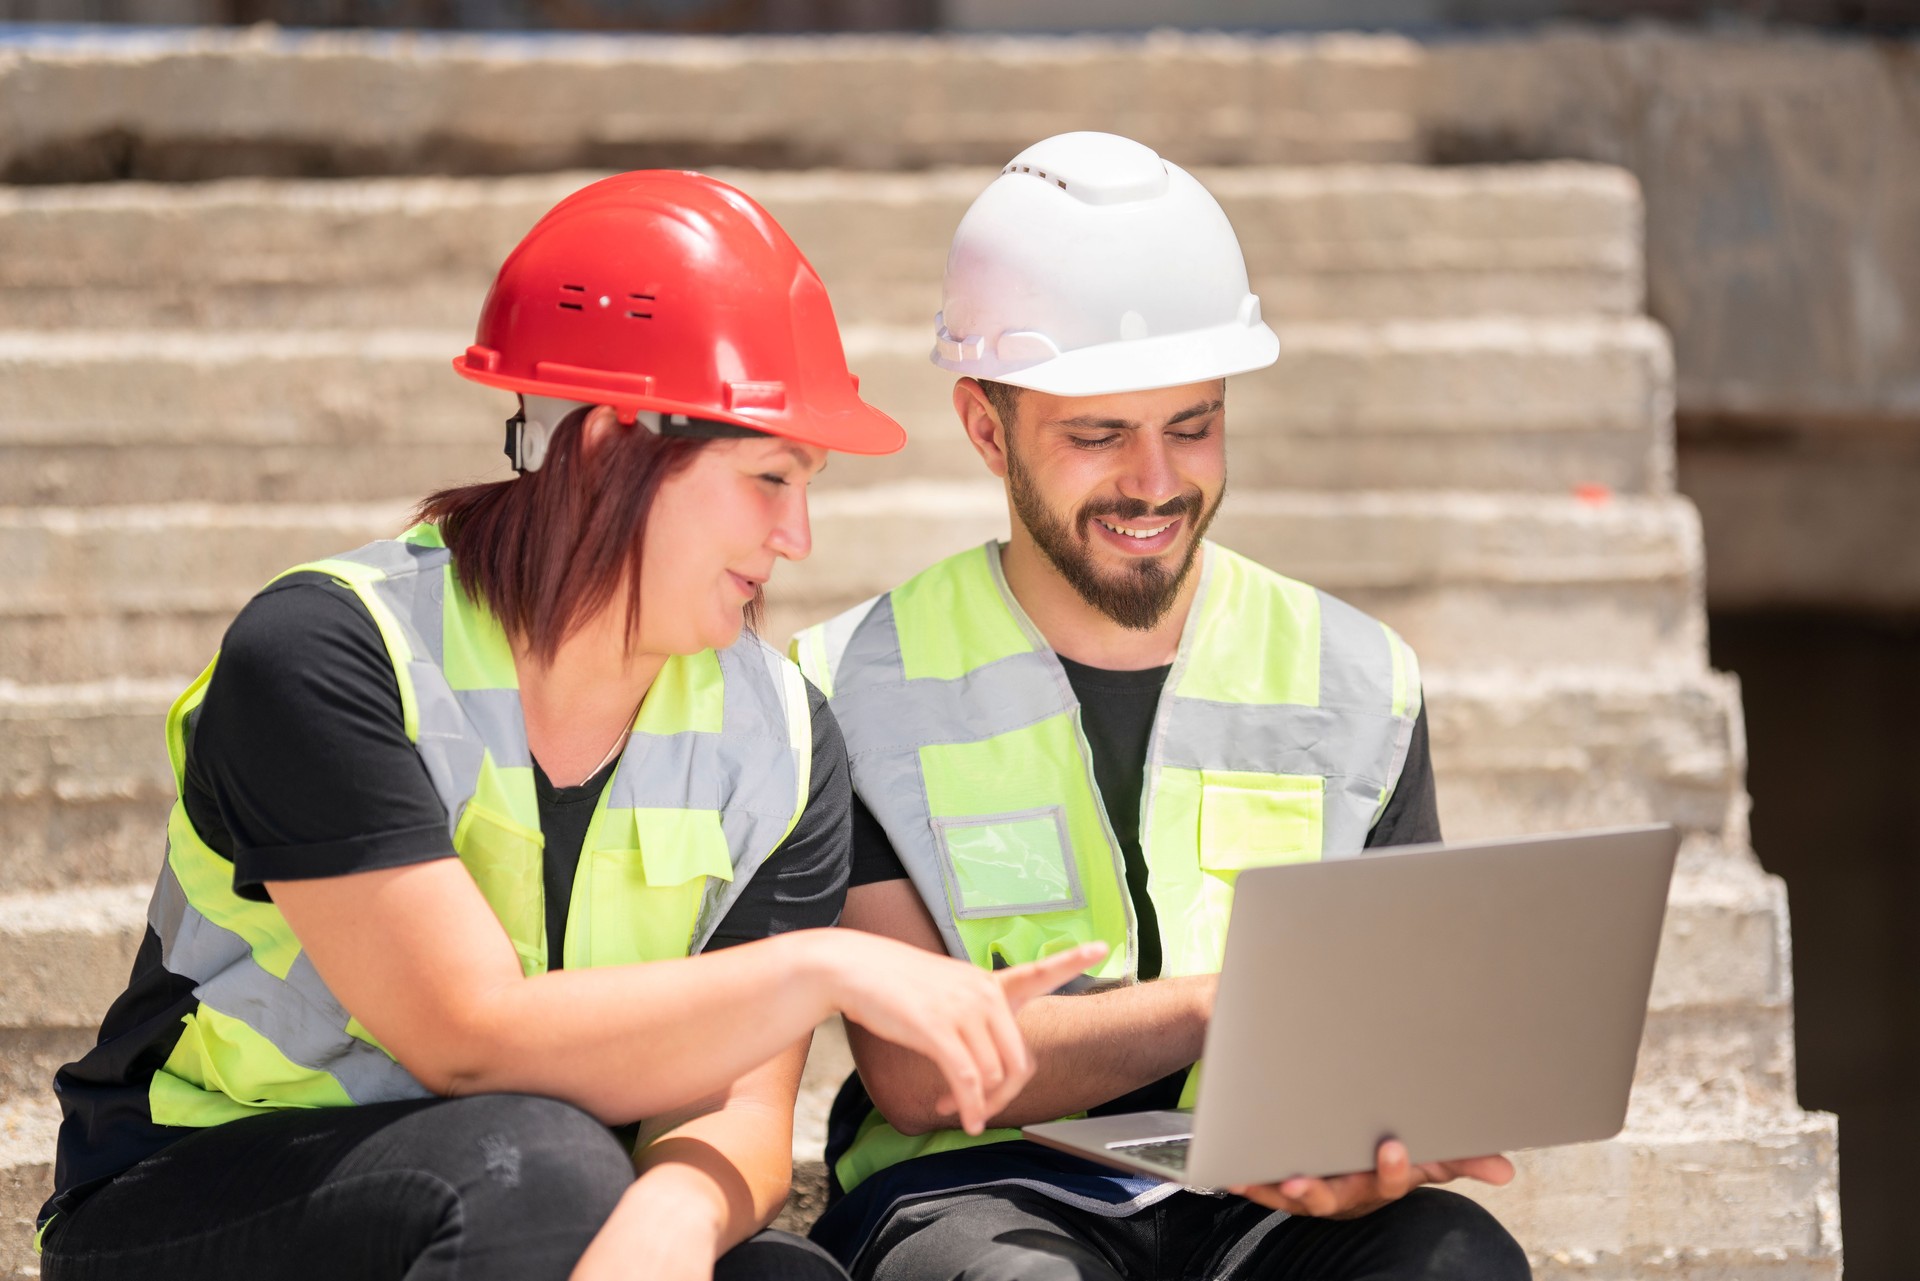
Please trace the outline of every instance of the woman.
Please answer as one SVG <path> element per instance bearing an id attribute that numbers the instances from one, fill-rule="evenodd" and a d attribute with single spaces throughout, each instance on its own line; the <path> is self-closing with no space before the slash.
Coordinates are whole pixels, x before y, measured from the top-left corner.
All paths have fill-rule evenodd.
<path id="1" fill-rule="evenodd" d="M 805 489 L 831 449 L 878 454 L 903 443 L 899 426 L 858 399 L 821 282 L 770 217 L 739 192 L 700 175 L 646 171 L 596 183 L 550 211 L 503 265 L 459 373 L 521 394 L 507 442 L 519 478 L 436 493 L 403 538 L 289 571 L 253 599 L 167 720 L 179 794 L 145 944 L 94 1050 L 55 1080 L 67 1116 L 40 1236 L 46 1277 L 563 1278 L 841 1275 L 807 1242 L 764 1230 L 788 1192 L 793 1102 L 811 1028 L 835 1011 L 939 1063 L 961 1121 L 976 1131 L 1031 1072 L 1010 1011 L 1098 958 L 1080 951 L 995 976 L 869 935 L 829 930 L 845 888 L 849 800 L 845 748 L 819 694 L 743 625 L 776 561 L 809 552 Z"/>

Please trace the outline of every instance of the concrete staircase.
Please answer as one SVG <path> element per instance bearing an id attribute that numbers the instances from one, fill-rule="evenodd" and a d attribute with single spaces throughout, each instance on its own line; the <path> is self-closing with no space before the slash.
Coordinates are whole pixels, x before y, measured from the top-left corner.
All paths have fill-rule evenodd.
<path id="1" fill-rule="evenodd" d="M 1235 221 L 1284 353 L 1278 368 L 1233 382 L 1233 494 L 1217 526 L 1219 539 L 1391 620 L 1423 656 L 1445 828 L 1457 837 L 1667 818 L 1686 831 L 1627 1133 L 1612 1142 L 1524 1155 L 1515 1186 L 1483 1195 L 1526 1245 L 1542 1278 L 1836 1278 L 1840 1272 L 1835 1121 L 1795 1102 L 1786 895 L 1749 851 L 1738 688 L 1706 667 L 1699 521 L 1672 487 L 1671 360 L 1664 333 L 1641 313 L 1640 197 L 1620 172 L 1578 164 L 1446 170 L 1359 164 L 1202 170 Z M 12 856 L 0 862 L 0 1276 L 35 1274 L 25 1236 L 50 1178 L 52 1068 L 83 1051 L 127 973 L 171 800 L 160 718 L 250 592 L 284 566 L 396 531 L 426 489 L 504 472 L 496 442 L 509 400 L 451 376 L 494 265 L 538 214 L 594 173 L 531 176 L 129 183 L 0 188 L 0 838 Z M 908 425 L 913 444 L 889 460 L 836 459 L 815 490 L 815 556 L 776 575 L 768 630 L 777 636 L 884 588 L 943 553 L 1005 532 L 1005 505 L 952 426 L 946 379 L 924 362 L 947 235 L 991 169 L 731 171 L 789 227 L 828 281 L 863 388 Z M 852 99 L 889 65 L 825 44 L 743 47 L 772 79 L 812 85 L 810 101 Z M 825 1094 L 845 1069 L 844 1043 L 830 1027 L 817 1045 L 796 1141 L 802 1210 L 817 1196 Z M 101 71 L 73 53 L 59 66 L 0 67 L 0 94 L 55 95 Z M 979 162 L 978 138 L 945 149 L 917 134 L 902 160 Z M 378 57 L 296 66 L 299 76 L 376 77 Z M 1043 106 L 1021 121 L 1021 142 L 1087 119 Z M 804 155 L 807 123 L 754 119 Z M 1294 159 L 1393 158 L 1373 143 Z M 915 65 L 944 85 L 954 67 L 932 56 Z"/>

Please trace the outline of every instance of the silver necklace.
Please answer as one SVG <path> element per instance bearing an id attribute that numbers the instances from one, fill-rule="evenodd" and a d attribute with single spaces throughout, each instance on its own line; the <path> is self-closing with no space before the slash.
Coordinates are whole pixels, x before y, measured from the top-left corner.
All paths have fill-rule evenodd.
<path id="1" fill-rule="evenodd" d="M 637 717 L 641 704 L 637 703 L 610 747 L 599 763 L 589 773 L 588 780 L 595 776 L 619 755 L 630 736 L 633 724 Z"/>

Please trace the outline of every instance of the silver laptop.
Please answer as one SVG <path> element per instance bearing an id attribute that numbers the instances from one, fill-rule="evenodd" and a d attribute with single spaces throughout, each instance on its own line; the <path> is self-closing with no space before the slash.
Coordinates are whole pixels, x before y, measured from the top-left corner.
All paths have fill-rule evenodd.
<path id="1" fill-rule="evenodd" d="M 1657 825 L 1464 844 L 1399 847 L 1345 860 L 1254 869 L 1240 872 L 1195 1108 L 1060 1121 L 1024 1127 L 1025 1137 L 1119 1167 L 1204 1188 L 1373 1169 L 1378 1142 L 1397 1136 L 1417 1163 L 1609 1138 L 1623 1127 L 1679 838 L 1673 827 Z"/>

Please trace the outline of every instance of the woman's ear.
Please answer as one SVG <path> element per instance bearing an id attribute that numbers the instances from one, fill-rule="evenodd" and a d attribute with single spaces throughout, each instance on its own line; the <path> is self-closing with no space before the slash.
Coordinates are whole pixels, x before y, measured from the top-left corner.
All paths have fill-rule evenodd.
<path id="1" fill-rule="evenodd" d="M 582 457 L 592 457 L 599 448 L 623 429 L 613 408 L 602 405 L 594 407 L 588 411 L 582 425 Z"/>

